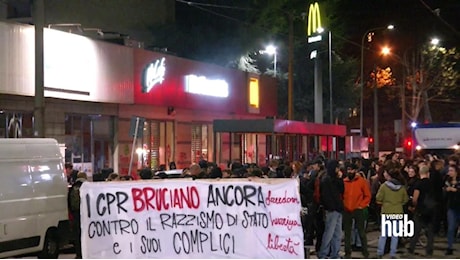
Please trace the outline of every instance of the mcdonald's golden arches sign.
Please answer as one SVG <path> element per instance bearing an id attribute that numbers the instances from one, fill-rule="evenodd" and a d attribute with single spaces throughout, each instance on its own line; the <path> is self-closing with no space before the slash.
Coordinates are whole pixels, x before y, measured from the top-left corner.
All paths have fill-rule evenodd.
<path id="1" fill-rule="evenodd" d="M 319 28 L 322 28 L 320 10 L 318 2 L 316 2 L 311 4 L 310 3 L 308 15 L 307 33 L 307 37 L 313 36 L 311 35 L 315 33 L 316 33 Z"/>

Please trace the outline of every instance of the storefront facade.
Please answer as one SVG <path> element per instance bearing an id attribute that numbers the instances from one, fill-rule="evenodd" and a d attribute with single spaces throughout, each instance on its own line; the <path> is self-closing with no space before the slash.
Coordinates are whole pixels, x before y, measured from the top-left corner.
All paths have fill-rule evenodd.
<path id="1" fill-rule="evenodd" d="M 187 167 L 201 159 L 212 161 L 214 152 L 212 121 L 216 119 L 255 119 L 276 116 L 276 81 L 272 78 L 180 58 L 170 55 L 96 41 L 80 36 L 53 30 L 44 29 L 44 69 L 45 137 L 56 138 L 61 145 L 66 161 L 72 161 L 77 169 L 84 170 L 91 174 L 109 166 L 121 174 L 129 174 L 129 163 L 133 161 L 131 174 L 143 167 L 155 168 L 175 162 L 178 168 Z M 0 53 L 0 138 L 23 137 L 34 137 L 35 76 L 34 71 L 34 26 L 0 23 L 1 46 Z M 142 118 L 141 133 L 134 142 L 131 131 L 133 118 Z"/>

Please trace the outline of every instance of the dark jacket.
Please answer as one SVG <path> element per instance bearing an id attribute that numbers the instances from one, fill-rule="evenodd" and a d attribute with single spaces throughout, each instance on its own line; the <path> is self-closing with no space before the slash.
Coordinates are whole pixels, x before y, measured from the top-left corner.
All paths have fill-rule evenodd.
<path id="1" fill-rule="evenodd" d="M 68 184 L 72 185 L 76 182 L 77 178 L 78 171 L 76 170 L 72 170 L 72 172 L 68 177 L 67 175 L 67 180 Z"/>
<path id="2" fill-rule="evenodd" d="M 432 169 L 430 169 L 430 173 L 429 178 L 431 182 L 433 194 L 435 198 L 438 202 L 442 202 L 443 200 L 443 188 L 444 184 L 442 174 L 440 171 Z"/>
<path id="3" fill-rule="evenodd" d="M 314 187 L 312 183 L 313 182 L 315 181 L 310 178 L 306 178 L 302 176 L 299 176 L 300 186 L 300 191 L 301 201 L 302 207 L 306 207 L 310 204 L 313 203 L 313 191 L 314 193 L 313 187 Z"/>
<path id="4" fill-rule="evenodd" d="M 70 211 L 73 214 L 80 214 L 79 211 L 80 211 L 79 209 L 77 210 L 72 208 L 72 204 L 76 202 L 73 201 L 73 192 L 76 188 L 77 192 L 77 193 L 79 197 L 79 190 L 83 183 L 84 181 L 85 183 L 86 179 L 80 178 L 78 178 L 68 191 L 67 199 L 69 212 Z M 78 201 L 79 203 L 79 200 Z"/>
<path id="5" fill-rule="evenodd" d="M 343 200 L 344 186 L 343 180 L 337 176 L 336 169 L 338 163 L 335 159 L 328 162 L 327 169 L 327 174 L 321 179 L 320 188 L 320 192 L 321 196 L 320 200 L 325 210 L 343 212 L 344 208 Z"/>

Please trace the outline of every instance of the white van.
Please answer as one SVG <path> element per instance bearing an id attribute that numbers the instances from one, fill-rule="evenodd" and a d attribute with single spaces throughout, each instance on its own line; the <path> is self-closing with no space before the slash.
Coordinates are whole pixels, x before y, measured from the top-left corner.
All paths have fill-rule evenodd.
<path id="1" fill-rule="evenodd" d="M 44 138 L 0 139 L 0 258 L 32 253 L 38 253 L 38 258 L 58 258 L 60 244 L 62 235 L 68 230 L 67 181 L 64 171 L 62 156 L 56 140 Z"/>

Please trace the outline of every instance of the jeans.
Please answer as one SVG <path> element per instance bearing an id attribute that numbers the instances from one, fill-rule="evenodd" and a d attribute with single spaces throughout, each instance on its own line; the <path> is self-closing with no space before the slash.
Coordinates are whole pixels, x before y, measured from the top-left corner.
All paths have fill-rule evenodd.
<path id="1" fill-rule="evenodd" d="M 388 228 L 386 230 L 386 236 L 382 236 L 382 234 L 379 238 L 377 251 L 377 255 L 380 256 L 384 255 L 384 252 L 387 238 L 389 237 L 388 234 L 390 231 L 388 227 L 386 226 L 384 227 Z M 392 257 L 396 257 L 396 255 L 398 244 L 398 237 L 394 236 L 391 237 L 390 252 L 390 256 Z M 392 223 L 398 224 L 398 221 L 396 221 Z"/>
<path id="2" fill-rule="evenodd" d="M 361 247 L 362 245 L 361 238 L 360 240 L 358 229 L 357 229 L 355 220 L 353 218 L 352 222 L 351 245 L 355 245 L 357 247 Z M 365 222 L 365 227 L 366 225 L 366 220 Z"/>
<path id="3" fill-rule="evenodd" d="M 447 220 L 448 226 L 447 235 L 448 245 L 448 249 L 452 249 L 453 247 L 453 243 L 454 243 L 457 231 L 457 225 L 460 219 L 460 210 L 452 209 L 448 209 L 447 212 Z"/>
<path id="4" fill-rule="evenodd" d="M 340 258 L 339 253 L 341 245 L 342 229 L 342 213 L 335 211 L 325 211 L 325 230 L 323 236 L 320 250 L 317 258 L 326 258 L 330 254 L 330 258 L 336 259 Z"/>

